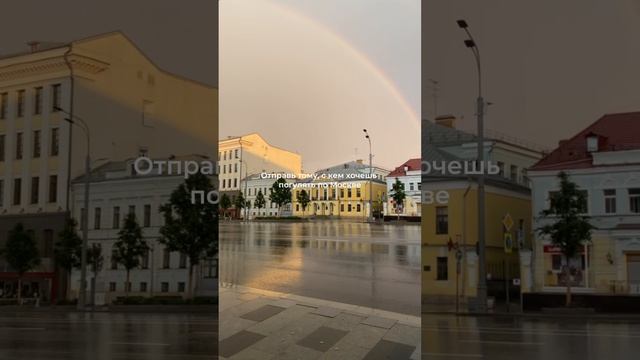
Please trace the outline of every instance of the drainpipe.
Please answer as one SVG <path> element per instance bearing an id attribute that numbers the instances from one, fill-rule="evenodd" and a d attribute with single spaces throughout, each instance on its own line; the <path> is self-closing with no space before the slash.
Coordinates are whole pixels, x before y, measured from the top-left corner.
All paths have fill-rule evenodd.
<path id="1" fill-rule="evenodd" d="M 70 86 L 70 95 L 68 113 L 69 111 L 69 118 L 74 119 L 74 100 L 75 86 L 74 73 L 73 68 L 69 59 L 69 55 L 72 51 L 72 43 L 69 43 L 68 49 L 64 55 L 64 60 L 69 70 Z M 67 174 L 66 209 L 69 217 L 71 217 L 69 199 L 70 199 L 71 181 L 71 172 L 72 150 L 72 134 L 73 126 L 69 125 L 68 158 Z"/>

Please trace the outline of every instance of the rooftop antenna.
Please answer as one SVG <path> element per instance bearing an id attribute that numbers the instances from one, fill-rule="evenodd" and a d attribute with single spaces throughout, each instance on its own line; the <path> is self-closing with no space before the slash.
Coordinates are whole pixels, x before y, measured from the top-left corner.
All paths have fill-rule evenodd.
<path id="1" fill-rule="evenodd" d="M 439 92 L 440 88 L 439 81 L 435 80 L 436 79 L 429 78 L 428 80 L 431 84 L 430 88 L 432 92 L 433 104 L 433 119 L 435 119 L 438 115 L 438 102 Z"/>

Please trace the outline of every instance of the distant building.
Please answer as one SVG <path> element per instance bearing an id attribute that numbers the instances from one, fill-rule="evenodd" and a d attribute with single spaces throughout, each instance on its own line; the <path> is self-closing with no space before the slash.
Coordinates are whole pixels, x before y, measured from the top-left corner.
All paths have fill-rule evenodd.
<path id="1" fill-rule="evenodd" d="M 575 293 L 608 294 L 640 294 L 640 112 L 605 115 L 570 139 L 561 141 L 557 148 L 530 168 L 529 175 L 532 181 L 533 219 L 534 228 L 539 228 L 549 221 L 538 218 L 538 214 L 549 206 L 549 195 L 559 189 L 558 173 L 562 171 L 568 174 L 570 180 L 576 183 L 585 194 L 587 199 L 584 210 L 592 225 L 596 227 L 592 234 L 592 242 L 584 244 L 579 256 L 567 262 L 556 247 L 552 246 L 548 238 L 536 237 L 532 263 L 533 282 L 530 291 L 545 292 L 564 292 L 566 281 L 562 273 L 563 266 L 569 265 L 573 275 L 571 281 Z"/>
<path id="2" fill-rule="evenodd" d="M 272 216 L 278 216 L 278 205 L 270 200 L 271 189 L 276 179 L 262 176 L 263 172 L 257 174 L 253 174 L 242 180 L 242 191 L 248 203 L 248 207 L 239 215 L 244 218 L 245 214 L 248 213 L 248 216 L 251 220 L 257 217 Z M 280 210 L 279 216 L 288 216 L 292 215 L 292 205 L 290 203 L 283 206 Z M 261 191 L 265 202 L 264 206 L 259 209 L 256 206 L 256 199 Z M 264 174 L 272 175 L 277 173 L 265 173 Z M 292 182 L 292 180 L 287 180 L 287 182 Z"/>
<path id="3" fill-rule="evenodd" d="M 472 304 L 472 299 L 476 298 L 479 274 L 477 249 L 478 233 L 477 181 L 473 174 L 464 172 L 464 168 L 471 168 L 477 158 L 477 136 L 455 128 L 455 117 L 443 116 L 434 121 L 422 120 L 422 160 L 424 168 L 422 172 L 422 261 L 423 267 L 422 286 L 423 302 L 453 305 L 458 293 L 464 307 Z M 526 169 L 543 157 L 541 152 L 512 141 L 489 137 L 484 142 L 484 159 L 499 169 L 499 173 L 486 176 L 485 189 L 486 258 L 490 296 L 503 295 L 504 280 L 516 276 L 519 267 L 518 248 L 529 246 L 531 239 L 531 204 Z M 511 218 L 512 224 L 508 229 L 504 224 L 505 218 Z M 436 167 L 447 169 L 444 173 L 435 171 Z M 511 268 L 510 272 L 505 272 L 505 263 Z"/>
<path id="4" fill-rule="evenodd" d="M 315 171 L 316 180 L 310 179 L 297 180 L 298 187 L 292 190 L 292 211 L 294 216 L 302 216 L 342 218 L 366 220 L 373 210 L 373 215 L 381 216 L 386 196 L 386 186 L 385 179 L 389 171 L 375 166 L 371 168 L 360 160 L 358 160 Z M 297 194 L 304 190 L 309 194 L 310 202 L 305 210 L 297 199 Z M 369 206 L 370 197 L 372 201 L 372 210 Z"/>
<path id="5" fill-rule="evenodd" d="M 385 209 L 384 214 L 390 216 L 394 215 L 407 216 L 421 216 L 421 159 L 411 159 L 399 166 L 387 175 L 386 182 L 387 187 L 386 191 L 388 195 L 385 204 Z M 402 206 L 398 206 L 390 195 L 393 194 L 393 186 L 396 182 L 396 180 L 400 181 L 404 186 L 404 190 L 406 197 Z"/>
<path id="6" fill-rule="evenodd" d="M 271 145 L 257 133 L 219 140 L 218 145 L 218 164 L 219 190 L 233 201 L 237 195 L 244 187 L 240 182 L 249 174 L 254 174 L 262 172 L 281 172 L 299 175 L 302 171 L 302 160 L 299 154 Z M 241 216 L 236 209 L 231 209 L 230 213 L 235 217 Z"/>
<path id="7" fill-rule="evenodd" d="M 126 284 L 126 270 L 114 261 L 113 254 L 114 245 L 127 214 L 134 213 L 142 229 L 144 238 L 151 249 L 141 260 L 141 266 L 131 271 L 129 296 L 183 296 L 187 293 L 189 260 L 186 255 L 166 250 L 158 241 L 160 229 L 164 223 L 163 215 L 159 210 L 160 206 L 168 202 L 173 191 L 185 181 L 184 175 L 160 174 L 155 169 L 146 175 L 137 174 L 133 167 L 133 160 L 109 162 L 95 169 L 91 175 L 91 186 L 89 220 L 89 246 L 96 244 L 101 246 L 104 259 L 103 269 L 98 274 L 96 281 L 96 294 L 98 303 L 110 303 L 118 297 L 124 296 Z M 214 295 L 217 291 L 217 259 L 207 259 L 194 269 L 194 295 Z M 84 202 L 84 177 L 79 177 L 72 184 L 72 214 L 76 219 L 80 219 Z M 71 298 L 77 297 L 80 281 L 79 270 L 73 272 L 71 284 Z M 176 161 L 191 159 L 196 160 L 203 159 L 196 157 L 172 158 Z M 89 269 L 88 280 L 93 276 Z"/>
<path id="8" fill-rule="evenodd" d="M 196 153 L 215 158 L 217 141 L 218 91 L 213 87 L 169 73 L 161 69 L 121 32 L 111 32 L 65 43 L 31 43 L 29 51 L 0 57 L 0 248 L 4 247 L 9 230 L 21 222 L 36 239 L 43 263 L 25 276 L 24 289 L 27 295 L 37 292 L 48 300 L 57 298 L 57 285 L 65 280 L 56 273 L 52 258 L 53 247 L 69 213 L 71 180 L 84 173 L 87 146 L 84 131 L 65 120 L 72 112 L 76 123 L 86 122 L 91 133 L 91 157 L 94 167 L 106 159 L 114 161 L 142 154 L 160 158 L 175 154 Z M 15 292 L 16 273 L 0 258 L 0 286 L 5 288 L 4 293 Z"/>

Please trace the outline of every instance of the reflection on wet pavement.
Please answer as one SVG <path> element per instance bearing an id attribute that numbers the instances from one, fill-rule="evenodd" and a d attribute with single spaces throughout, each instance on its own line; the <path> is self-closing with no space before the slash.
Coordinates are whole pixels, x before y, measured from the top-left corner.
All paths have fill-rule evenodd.
<path id="1" fill-rule="evenodd" d="M 381 225 L 341 221 L 285 222 L 234 222 L 220 223 L 220 278 L 223 286 L 238 284 L 255 288 L 271 290 L 415 315 L 420 314 L 420 228 L 414 225 Z"/>

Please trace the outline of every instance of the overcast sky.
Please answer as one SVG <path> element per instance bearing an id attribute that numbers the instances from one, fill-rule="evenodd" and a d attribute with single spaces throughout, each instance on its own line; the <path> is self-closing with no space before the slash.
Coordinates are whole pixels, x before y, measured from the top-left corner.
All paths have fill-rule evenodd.
<path id="1" fill-rule="evenodd" d="M 484 93 L 486 100 L 493 103 L 488 110 L 487 127 L 530 141 L 553 147 L 560 140 L 573 135 L 606 113 L 640 111 L 640 2 L 636 0 L 539 0 L 535 1 L 519 0 L 425 0 L 423 4 L 422 90 L 423 114 L 431 119 L 433 112 L 433 102 L 427 79 L 431 78 L 440 82 L 439 112 L 463 116 L 462 127 L 475 129 L 474 111 L 477 79 L 472 54 L 464 45 L 465 34 L 455 23 L 456 18 L 466 19 L 480 49 L 483 63 Z"/>
<path id="2" fill-rule="evenodd" d="M 372 136 L 374 163 L 391 169 L 414 157 L 419 157 L 420 69 L 420 2 L 415 0 L 220 0 L 220 137 L 257 132 L 262 134 L 271 144 L 295 151 L 302 155 L 304 171 L 310 171 L 368 156 L 368 145 L 361 129 L 367 128 Z"/>
<path id="3" fill-rule="evenodd" d="M 162 1 L 152 0 L 109 0 L 97 1 L 75 0 L 31 0 L 9 1 L 2 1 L 2 20 L 0 24 L 0 55 L 28 50 L 26 43 L 33 40 L 41 41 L 64 42 L 115 30 L 121 30 L 129 37 L 157 64 L 164 69 L 212 85 L 217 85 L 218 53 L 218 29 L 217 0 Z"/>

